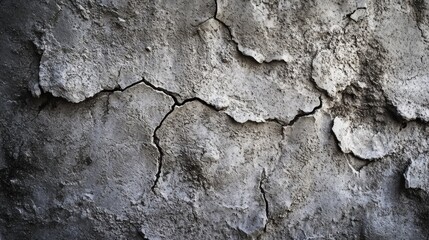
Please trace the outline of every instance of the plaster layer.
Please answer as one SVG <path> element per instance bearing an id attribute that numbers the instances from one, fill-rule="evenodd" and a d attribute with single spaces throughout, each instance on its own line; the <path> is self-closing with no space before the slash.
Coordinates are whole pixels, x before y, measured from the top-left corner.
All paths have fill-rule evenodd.
<path id="1" fill-rule="evenodd" d="M 0 239 L 426 239 L 428 235 L 428 158 L 429 134 L 428 119 L 429 5 L 423 0 L 395 1 L 349 0 L 345 1 L 221 0 L 186 1 L 88 0 L 2 0 L 0 4 L 0 150 Z"/>

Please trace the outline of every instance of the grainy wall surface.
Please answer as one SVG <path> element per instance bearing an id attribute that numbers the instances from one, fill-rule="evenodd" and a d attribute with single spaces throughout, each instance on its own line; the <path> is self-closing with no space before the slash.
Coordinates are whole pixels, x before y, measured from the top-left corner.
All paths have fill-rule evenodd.
<path id="1" fill-rule="evenodd" d="M 0 0 L 0 239 L 365 239 L 428 239 L 429 233 L 429 2 L 425 0 L 64 0 Z"/>

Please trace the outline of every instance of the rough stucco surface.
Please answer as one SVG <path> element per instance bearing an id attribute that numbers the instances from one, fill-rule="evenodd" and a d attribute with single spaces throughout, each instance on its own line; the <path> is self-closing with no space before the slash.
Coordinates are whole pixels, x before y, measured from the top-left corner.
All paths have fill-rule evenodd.
<path id="1" fill-rule="evenodd" d="M 429 3 L 425 0 L 339 0 L 321 1 L 210 0 L 148 1 L 124 0 L 0 0 L 0 239 L 427 239 L 429 228 Z"/>

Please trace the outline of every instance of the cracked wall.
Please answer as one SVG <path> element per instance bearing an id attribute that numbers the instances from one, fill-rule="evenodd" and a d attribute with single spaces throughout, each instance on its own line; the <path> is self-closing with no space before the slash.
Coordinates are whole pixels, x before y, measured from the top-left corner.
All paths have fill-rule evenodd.
<path id="1" fill-rule="evenodd" d="M 0 239 L 426 239 L 428 235 L 429 158 L 428 147 L 429 127 L 429 3 L 425 0 L 372 1 L 368 0 L 327 1 L 265 0 L 140 1 L 132 0 L 2 0 L 0 4 L 0 92 Z"/>

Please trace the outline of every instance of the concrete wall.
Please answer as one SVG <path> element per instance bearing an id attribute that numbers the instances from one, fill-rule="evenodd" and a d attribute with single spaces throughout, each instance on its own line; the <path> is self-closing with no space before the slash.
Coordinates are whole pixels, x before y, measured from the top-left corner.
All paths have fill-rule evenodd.
<path id="1" fill-rule="evenodd" d="M 0 239 L 328 239 L 427 239 L 429 232 L 429 3 L 425 0 L 176 0 L 0 0 Z"/>

